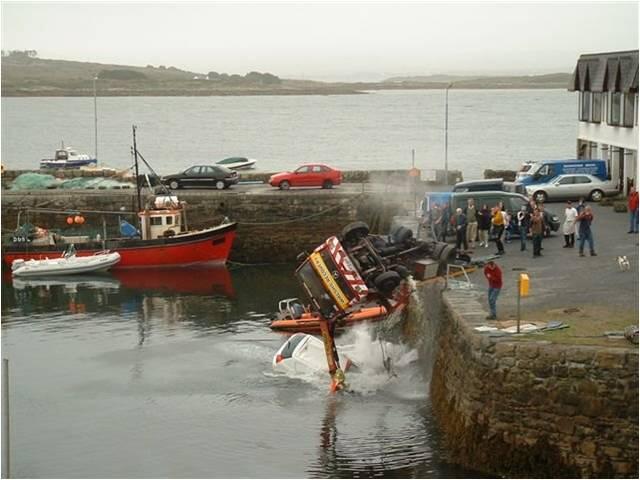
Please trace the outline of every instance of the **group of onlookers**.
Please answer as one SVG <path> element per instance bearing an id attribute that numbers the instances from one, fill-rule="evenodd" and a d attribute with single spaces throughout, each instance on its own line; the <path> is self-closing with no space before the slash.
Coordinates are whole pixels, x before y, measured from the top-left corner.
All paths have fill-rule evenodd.
<path id="1" fill-rule="evenodd" d="M 521 242 L 521 251 L 526 250 L 527 235 L 531 234 L 533 242 L 533 256 L 540 256 L 542 248 L 542 239 L 547 228 L 545 224 L 542 205 L 538 205 L 532 200 L 515 215 L 505 209 L 502 201 L 490 208 L 486 203 L 478 209 L 473 199 L 468 199 L 466 208 L 457 208 L 452 216 L 448 202 L 441 205 L 435 203 L 432 207 L 426 220 L 430 224 L 434 239 L 438 241 L 446 241 L 449 225 L 453 227 L 455 234 L 456 248 L 460 251 L 466 251 L 476 249 L 476 239 L 479 247 L 489 248 L 489 241 L 495 241 L 497 250 L 496 255 L 501 255 L 505 254 L 504 241 L 510 243 L 512 236 L 519 235 Z"/>
<path id="2" fill-rule="evenodd" d="M 549 228 L 545 225 L 544 204 L 538 204 L 532 199 L 517 212 L 506 211 L 502 202 L 490 208 L 486 203 L 481 208 L 477 207 L 473 199 L 468 199 L 466 208 L 456 208 L 453 216 L 448 203 L 434 204 L 424 220 L 430 224 L 434 239 L 438 241 L 447 241 L 449 226 L 453 227 L 457 249 L 462 252 L 475 249 L 477 239 L 479 247 L 489 248 L 489 241 L 495 241 L 497 249 L 496 256 L 505 254 L 503 239 L 510 243 L 511 237 L 517 234 L 520 239 L 520 251 L 526 251 L 527 239 L 530 234 L 532 240 L 533 258 L 542 256 L 544 232 Z M 592 208 L 581 198 L 575 206 L 569 200 L 566 205 L 562 227 L 564 238 L 564 248 L 574 248 L 577 240 L 578 244 L 579 256 L 584 256 L 584 248 L 587 243 L 591 256 L 596 256 L 592 226 L 594 216 Z M 630 215 L 629 233 L 638 233 L 638 193 L 632 186 L 628 199 L 628 208 Z"/>

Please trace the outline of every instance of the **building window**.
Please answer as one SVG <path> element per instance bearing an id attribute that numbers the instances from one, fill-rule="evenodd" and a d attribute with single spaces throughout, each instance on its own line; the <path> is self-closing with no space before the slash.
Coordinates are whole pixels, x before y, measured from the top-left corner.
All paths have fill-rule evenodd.
<path id="1" fill-rule="evenodd" d="M 633 127 L 634 123 L 634 109 L 635 103 L 634 99 L 635 95 L 631 93 L 624 94 L 624 121 L 623 125 L 626 127 Z"/>
<path id="2" fill-rule="evenodd" d="M 611 95 L 610 114 L 608 124 L 616 126 L 620 125 L 621 120 L 621 116 L 622 94 L 618 92 L 613 92 Z"/>
<path id="3" fill-rule="evenodd" d="M 591 121 L 595 123 L 600 123 L 602 114 L 602 93 L 592 93 L 592 112 Z"/>
<path id="4" fill-rule="evenodd" d="M 591 96 L 591 92 L 581 92 L 581 104 L 580 121 L 590 121 L 590 110 Z"/>
<path id="5" fill-rule="evenodd" d="M 162 225 L 162 217 L 151 217 L 150 220 L 150 225 L 155 226 Z"/>

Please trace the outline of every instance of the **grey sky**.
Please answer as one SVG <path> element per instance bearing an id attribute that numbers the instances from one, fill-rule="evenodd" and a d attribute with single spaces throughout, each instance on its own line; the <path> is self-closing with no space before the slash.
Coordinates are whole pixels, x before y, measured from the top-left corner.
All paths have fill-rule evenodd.
<path id="1" fill-rule="evenodd" d="M 378 79 L 394 75 L 448 73 L 542 73 L 572 70 L 579 53 L 638 48 L 638 2 L 568 2 L 512 3 L 466 2 L 456 3 L 410 2 L 401 3 L 363 2 L 278 2 L 175 2 L 14 2 L 2 1 L 2 49 L 36 49 L 40 57 L 136 65 L 161 64 L 201 72 L 216 71 L 242 74 L 251 70 L 268 71 L 284 77 L 339 80 Z"/>

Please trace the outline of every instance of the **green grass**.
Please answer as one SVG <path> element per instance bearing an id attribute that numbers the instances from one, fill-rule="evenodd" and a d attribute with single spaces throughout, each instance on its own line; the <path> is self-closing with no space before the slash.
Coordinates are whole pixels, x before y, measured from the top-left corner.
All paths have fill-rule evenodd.
<path id="1" fill-rule="evenodd" d="M 593 306 L 584 306 L 577 309 L 555 309 L 543 311 L 534 311 L 528 312 L 522 316 L 521 324 L 528 323 L 545 324 L 552 320 L 558 320 L 568 324 L 569 328 L 544 332 L 526 334 L 520 337 L 514 337 L 514 339 L 531 340 L 542 340 L 565 344 L 628 347 L 633 345 L 625 339 L 609 339 L 603 335 L 608 331 L 622 331 L 628 326 L 638 324 L 638 310 L 613 310 L 609 307 Z"/>

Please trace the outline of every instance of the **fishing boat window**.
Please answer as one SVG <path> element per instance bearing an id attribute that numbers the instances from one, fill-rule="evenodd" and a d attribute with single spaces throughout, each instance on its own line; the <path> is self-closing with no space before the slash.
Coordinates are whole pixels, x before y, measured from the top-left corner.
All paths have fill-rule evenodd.
<path id="1" fill-rule="evenodd" d="M 173 223 L 173 216 L 167 216 L 165 219 L 166 225 L 172 225 Z"/>
<path id="2" fill-rule="evenodd" d="M 153 226 L 162 225 L 162 217 L 151 217 L 150 220 L 150 224 Z"/>

